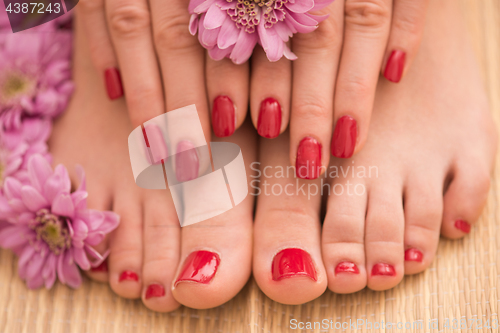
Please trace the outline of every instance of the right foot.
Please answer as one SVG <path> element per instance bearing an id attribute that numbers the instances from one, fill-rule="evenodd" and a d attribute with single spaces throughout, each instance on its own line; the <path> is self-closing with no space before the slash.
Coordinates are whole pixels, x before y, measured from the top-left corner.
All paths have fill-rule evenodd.
<path id="1" fill-rule="evenodd" d="M 141 298 L 148 308 L 158 311 L 172 311 L 181 304 L 195 308 L 205 308 L 217 306 L 231 299 L 241 290 L 249 278 L 251 269 L 252 221 L 253 197 L 250 195 L 234 209 L 209 220 L 181 228 L 171 198 L 166 190 L 143 190 L 134 183 L 128 152 L 127 138 L 132 129 L 123 100 L 109 102 L 102 81 L 90 62 L 88 48 L 77 16 L 76 19 L 74 58 L 74 77 L 76 89 L 68 110 L 55 123 L 50 145 L 55 164 L 62 163 L 72 172 L 71 177 L 77 182 L 74 172 L 74 165 L 79 164 L 86 168 L 89 208 L 104 210 L 112 209 L 121 216 L 121 224 L 98 249 L 103 252 L 107 247 L 111 250 L 106 266 L 87 273 L 94 279 L 108 282 L 113 290 L 119 295 L 126 298 Z M 248 164 L 255 159 L 255 137 L 246 124 L 229 139 L 241 147 L 245 160 Z"/>
<path id="2" fill-rule="evenodd" d="M 478 69 L 470 46 L 464 40 L 465 31 L 460 20 L 460 13 L 453 0 L 430 3 L 426 34 L 419 54 L 408 74 L 400 84 L 394 84 L 382 79 L 379 84 L 369 137 L 364 148 L 353 159 L 334 159 L 331 164 L 339 168 L 339 178 L 333 179 L 330 195 L 326 203 L 326 215 L 322 228 L 320 221 L 321 198 L 317 195 L 307 196 L 308 185 L 317 184 L 322 179 L 309 181 L 299 180 L 299 185 L 305 184 L 305 195 L 298 191 L 294 177 L 261 177 L 260 184 L 266 181 L 269 195 L 261 194 L 258 200 L 255 224 L 253 273 L 258 284 L 265 294 L 278 302 L 296 304 L 309 301 L 321 295 L 327 287 L 336 293 L 351 293 L 366 287 L 376 290 L 384 290 L 396 286 L 405 275 L 421 272 L 431 264 L 436 252 L 440 235 L 454 239 L 464 237 L 479 217 L 487 198 L 497 139 Z M 271 166 L 266 175 L 272 175 L 288 164 L 288 137 L 261 141 L 261 166 Z M 342 175 L 340 167 L 344 170 L 355 167 L 356 174 Z M 371 166 L 376 166 L 378 175 L 367 176 Z M 365 167 L 366 177 L 359 176 L 360 167 Z M 310 146 L 307 156 L 311 157 L 315 151 Z M 354 192 L 356 184 L 359 194 L 347 195 Z"/>

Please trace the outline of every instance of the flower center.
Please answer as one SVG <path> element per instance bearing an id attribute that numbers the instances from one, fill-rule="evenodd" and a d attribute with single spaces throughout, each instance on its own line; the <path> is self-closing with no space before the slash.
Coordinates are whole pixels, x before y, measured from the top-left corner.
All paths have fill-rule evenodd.
<path id="1" fill-rule="evenodd" d="M 282 6 L 289 1 L 287 0 L 225 0 L 230 3 L 234 1 L 237 1 L 236 7 L 227 9 L 228 14 L 239 29 L 244 29 L 246 32 L 251 33 L 255 32 L 256 28 L 260 23 L 261 19 L 264 20 L 264 28 L 270 28 L 275 24 L 285 19 L 285 11 Z"/>
<path id="2" fill-rule="evenodd" d="M 14 72 L 8 73 L 3 82 L 1 89 L 2 100 L 7 101 L 14 99 L 22 95 L 29 93 L 33 86 L 29 78 L 19 73 Z"/>
<path id="3" fill-rule="evenodd" d="M 70 247 L 71 241 L 66 219 L 50 213 L 48 209 L 42 209 L 37 212 L 33 225 L 31 227 L 36 231 L 37 240 L 43 240 L 49 247 L 49 248 L 54 254 L 59 255 L 61 252 Z"/>

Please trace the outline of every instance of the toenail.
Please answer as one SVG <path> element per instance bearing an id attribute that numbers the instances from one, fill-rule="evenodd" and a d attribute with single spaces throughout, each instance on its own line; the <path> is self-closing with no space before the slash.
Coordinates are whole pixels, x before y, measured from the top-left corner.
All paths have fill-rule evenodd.
<path id="1" fill-rule="evenodd" d="M 304 250 L 296 248 L 289 248 L 281 251 L 274 256 L 272 267 L 272 275 L 274 281 L 279 281 L 285 278 L 300 276 L 306 276 L 317 282 L 316 271 L 311 256 Z"/>
<path id="2" fill-rule="evenodd" d="M 423 256 L 422 252 L 416 249 L 412 248 L 411 249 L 407 249 L 405 252 L 405 260 L 407 261 L 411 261 L 422 262 Z"/>
<path id="3" fill-rule="evenodd" d="M 357 135 L 357 123 L 355 119 L 349 116 L 343 116 L 337 120 L 337 121 L 332 139 L 331 150 L 332 155 L 336 157 L 343 158 L 350 158 L 354 151 L 356 143 Z"/>
<path id="4" fill-rule="evenodd" d="M 105 259 L 99 266 L 91 268 L 91 272 L 108 272 L 108 267 L 107 262 Z"/>
<path id="5" fill-rule="evenodd" d="M 461 220 L 457 220 L 455 223 L 455 227 L 460 230 L 466 233 L 470 233 L 471 225 L 465 221 Z"/>
<path id="6" fill-rule="evenodd" d="M 176 157 L 176 177 L 179 182 L 183 182 L 195 179 L 198 177 L 199 169 L 199 161 L 197 152 L 195 146 L 190 141 L 184 140 L 179 142 L 177 146 Z"/>
<path id="7" fill-rule="evenodd" d="M 207 251 L 197 251 L 192 253 L 187 257 L 184 265 L 179 276 L 175 282 L 174 286 L 177 286 L 178 283 L 188 281 L 206 284 L 210 283 L 217 271 L 218 267 L 220 263 L 220 259 L 219 255 L 213 252 Z"/>
<path id="8" fill-rule="evenodd" d="M 321 144 L 315 139 L 311 137 L 304 137 L 299 144 L 297 152 L 296 163 L 296 177 L 303 179 L 315 179 L 319 176 L 320 172 L 321 164 Z"/>
<path id="9" fill-rule="evenodd" d="M 114 100 L 123 96 L 123 88 L 120 73 L 118 69 L 114 67 L 106 69 L 104 74 L 105 78 L 105 83 L 108 96 L 110 100 Z"/>
<path id="10" fill-rule="evenodd" d="M 236 120 L 235 107 L 231 99 L 227 96 L 217 96 L 214 100 L 213 104 L 212 113 L 212 124 L 213 130 L 215 135 L 219 137 L 225 137 L 229 136 L 233 134 L 235 130 Z"/>
<path id="11" fill-rule="evenodd" d="M 119 282 L 126 281 L 138 281 L 139 279 L 137 274 L 131 271 L 123 271 L 119 278 Z"/>
<path id="12" fill-rule="evenodd" d="M 350 262 L 342 262 L 338 264 L 335 269 L 335 274 L 342 273 L 350 273 L 359 274 L 359 270 L 357 266 L 354 263 Z"/>
<path id="13" fill-rule="evenodd" d="M 396 275 L 395 268 L 391 265 L 383 263 L 378 263 L 374 265 L 372 269 L 372 276 L 378 275 L 385 276 L 394 276 Z"/>
<path id="14" fill-rule="evenodd" d="M 152 284 L 148 286 L 148 287 L 145 294 L 145 299 L 149 299 L 155 297 L 161 297 L 165 295 L 165 290 L 163 286 L 158 284 Z"/>
<path id="15" fill-rule="evenodd" d="M 258 134 L 263 137 L 268 138 L 273 138 L 277 137 L 280 133 L 281 124 L 282 118 L 282 112 L 280 104 L 275 98 L 269 97 L 262 101 L 260 108 L 257 125 Z"/>

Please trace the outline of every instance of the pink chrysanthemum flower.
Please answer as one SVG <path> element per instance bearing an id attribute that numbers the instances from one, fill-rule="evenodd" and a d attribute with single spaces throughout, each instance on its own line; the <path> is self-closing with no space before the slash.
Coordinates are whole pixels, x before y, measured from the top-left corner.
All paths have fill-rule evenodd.
<path id="1" fill-rule="evenodd" d="M 19 128 L 23 114 L 31 116 L 45 116 L 54 117 L 60 114 L 66 107 L 73 88 L 73 84 L 70 79 L 71 69 L 70 71 L 71 33 L 62 31 L 42 33 L 6 33 L 0 34 L 0 119 L 4 129 Z"/>
<path id="2" fill-rule="evenodd" d="M 47 288 L 51 288 L 57 276 L 60 281 L 74 288 L 81 284 L 81 277 L 78 267 L 84 270 L 99 266 L 108 254 L 100 255 L 93 247 L 97 245 L 104 239 L 105 235 L 115 229 L 119 223 L 119 216 L 113 212 L 92 210 L 87 208 L 84 173 L 80 167 L 79 171 L 82 181 L 79 187 L 72 193 L 70 192 L 71 184 L 66 168 L 60 164 L 53 171 L 46 159 L 40 155 L 34 155 L 28 163 L 29 184 L 24 185 L 15 178 L 10 177 L 5 180 L 3 193 L 0 197 L 0 220 L 6 221 L 0 227 L 0 246 L 14 250 L 19 255 L 18 268 L 20 277 L 26 281 L 29 288 L 38 288 L 44 285 Z"/>
<path id="3" fill-rule="evenodd" d="M 51 159 L 46 142 L 49 137 L 51 130 L 51 120 L 40 118 L 26 118 L 21 124 L 19 128 L 9 130 L 5 131 L 0 134 L 0 192 L 5 178 L 10 177 L 14 177 L 23 184 L 29 181 L 27 167 L 29 158 L 36 154 L 40 154 L 50 163 Z"/>
<path id="4" fill-rule="evenodd" d="M 292 60 L 297 59 L 286 44 L 291 36 L 296 33 L 307 33 L 316 29 L 318 24 L 327 17 L 311 15 L 310 11 L 321 10 L 334 0 L 217 0 L 191 0 L 189 6 L 191 18 L 189 27 L 191 34 L 195 35 L 197 31 L 200 43 L 207 49 L 210 57 L 216 60 L 220 60 L 226 57 L 231 59 L 234 63 L 239 64 L 243 63 L 249 59 L 256 44 L 259 43 L 265 51 L 270 61 L 277 61 L 283 56 Z"/>

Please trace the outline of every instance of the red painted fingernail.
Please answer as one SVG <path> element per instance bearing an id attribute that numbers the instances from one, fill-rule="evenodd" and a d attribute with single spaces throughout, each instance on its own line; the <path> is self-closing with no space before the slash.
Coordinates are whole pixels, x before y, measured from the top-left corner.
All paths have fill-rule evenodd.
<path id="1" fill-rule="evenodd" d="M 105 259 L 100 265 L 96 267 L 92 267 L 91 270 L 93 272 L 108 272 L 108 267 L 107 262 Z"/>
<path id="2" fill-rule="evenodd" d="M 455 223 L 455 227 L 460 230 L 466 233 L 470 233 L 471 225 L 465 221 L 461 220 L 457 220 Z"/>
<path id="3" fill-rule="evenodd" d="M 188 181 L 194 179 L 198 177 L 199 169 L 199 163 L 198 154 L 196 149 L 193 144 L 189 141 L 184 140 L 179 142 L 177 146 L 176 163 L 176 176 L 178 181 L 183 182 Z"/>
<path id="4" fill-rule="evenodd" d="M 273 138 L 277 137 L 280 133 L 281 123 L 282 118 L 281 107 L 279 103 L 276 99 L 272 98 L 266 98 L 261 104 L 258 120 L 257 129 L 260 136 L 267 138 Z"/>
<path id="5" fill-rule="evenodd" d="M 421 251 L 411 248 L 413 249 L 407 249 L 405 252 L 405 260 L 407 261 L 411 261 L 422 262 L 423 258 L 423 255 Z"/>
<path id="6" fill-rule="evenodd" d="M 388 59 L 384 73 L 384 77 L 390 81 L 396 83 L 400 82 L 404 69 L 406 53 L 402 51 L 398 50 L 393 50 Z"/>
<path id="7" fill-rule="evenodd" d="M 304 250 L 296 248 L 289 248 L 281 251 L 275 255 L 272 265 L 272 275 L 274 281 L 279 281 L 285 278 L 300 276 L 306 276 L 315 281 L 317 280 L 316 271 L 311 256 Z"/>
<path id="8" fill-rule="evenodd" d="M 148 286 L 148 287 L 145 294 L 145 299 L 147 299 L 155 297 L 161 297 L 165 295 L 165 290 L 163 286 L 158 284 L 152 284 Z"/>
<path id="9" fill-rule="evenodd" d="M 235 108 L 233 103 L 231 99 L 227 96 L 219 96 L 215 98 L 213 103 L 212 116 L 212 124 L 215 135 L 219 137 L 225 137 L 229 136 L 233 134 L 235 130 Z"/>
<path id="10" fill-rule="evenodd" d="M 296 165 L 296 177 L 304 179 L 315 179 L 319 176 L 321 169 L 321 144 L 315 139 L 311 137 L 305 137 L 299 144 L 297 152 Z"/>
<path id="11" fill-rule="evenodd" d="M 347 158 L 351 157 L 354 151 L 356 143 L 357 135 L 357 123 L 355 119 L 349 116 L 343 116 L 337 120 L 337 123 L 334 132 L 332 140 L 332 146 L 331 150 L 332 154 L 336 157 L 343 158 Z"/>
<path id="12" fill-rule="evenodd" d="M 395 268 L 391 265 L 383 263 L 378 263 L 374 265 L 372 269 L 372 275 L 390 276 L 394 276 L 396 275 Z"/>
<path id="13" fill-rule="evenodd" d="M 220 258 L 218 254 L 212 252 L 206 251 L 197 251 L 192 253 L 187 257 L 184 265 L 175 283 L 175 287 L 179 282 L 190 281 L 204 284 L 208 284 L 212 280 L 215 275 L 217 270 L 220 263 Z"/>
<path id="14" fill-rule="evenodd" d="M 148 161 L 152 164 L 156 164 L 161 163 L 161 159 L 162 160 L 166 161 L 168 157 L 168 149 L 162 132 L 160 128 L 155 124 L 149 124 L 144 127 L 143 132 L 146 144 L 151 150 L 151 154 L 154 161 L 150 161 L 150 156 L 146 153 Z"/>
<path id="15" fill-rule="evenodd" d="M 342 273 L 350 273 L 359 274 L 359 270 L 357 266 L 354 263 L 350 262 L 342 262 L 338 264 L 335 269 L 335 274 Z"/>
<path id="16" fill-rule="evenodd" d="M 131 271 L 123 271 L 119 278 L 119 282 L 126 281 L 138 281 L 139 279 L 139 278 L 137 274 Z"/>
<path id="17" fill-rule="evenodd" d="M 123 89 L 120 72 L 117 68 L 112 67 L 105 70 L 105 83 L 107 92 L 109 99 L 113 100 L 119 98 L 123 95 Z"/>

